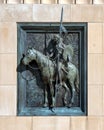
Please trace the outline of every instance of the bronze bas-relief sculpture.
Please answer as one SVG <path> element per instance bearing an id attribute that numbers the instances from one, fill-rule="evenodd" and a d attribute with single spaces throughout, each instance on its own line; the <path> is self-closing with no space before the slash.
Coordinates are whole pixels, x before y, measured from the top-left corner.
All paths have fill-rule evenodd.
<path id="1" fill-rule="evenodd" d="M 28 48 L 27 52 L 24 58 L 23 59 L 23 64 L 27 65 L 33 60 L 35 60 L 37 63 L 41 72 L 43 81 L 45 85 L 45 94 L 44 107 L 47 107 L 49 103 L 48 100 L 48 93 L 47 88 L 49 85 L 50 90 L 52 103 L 51 102 L 51 107 L 55 107 L 56 105 L 56 99 L 58 88 L 63 87 L 65 88 L 64 103 L 65 106 L 71 107 L 74 102 L 75 96 L 75 91 L 79 92 L 79 76 L 77 67 L 72 63 L 72 59 L 74 54 L 73 48 L 70 44 L 66 45 L 62 42 L 64 42 L 62 38 L 58 35 L 54 35 L 52 40 L 53 42 L 50 41 L 50 42 L 46 50 L 46 55 L 45 55 L 38 51 L 34 48 Z M 67 102 L 68 94 L 71 87 L 71 90 L 72 94 L 70 103 Z M 67 80 L 68 82 L 70 84 L 67 84 Z"/>

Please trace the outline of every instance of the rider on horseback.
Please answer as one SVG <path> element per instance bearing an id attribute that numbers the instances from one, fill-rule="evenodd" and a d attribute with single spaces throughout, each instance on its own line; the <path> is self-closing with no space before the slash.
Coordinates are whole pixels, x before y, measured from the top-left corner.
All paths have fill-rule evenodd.
<path id="1" fill-rule="evenodd" d="M 53 61 L 56 67 L 56 84 L 59 85 L 60 84 L 61 85 L 62 80 L 61 79 L 60 68 L 61 70 L 60 66 L 61 67 L 59 64 L 59 62 L 62 63 L 63 61 L 63 53 L 65 46 L 64 42 L 63 44 L 63 40 L 58 34 L 54 34 L 53 36 L 53 40 L 52 38 L 48 45 L 47 50 L 47 54 L 49 58 Z"/>

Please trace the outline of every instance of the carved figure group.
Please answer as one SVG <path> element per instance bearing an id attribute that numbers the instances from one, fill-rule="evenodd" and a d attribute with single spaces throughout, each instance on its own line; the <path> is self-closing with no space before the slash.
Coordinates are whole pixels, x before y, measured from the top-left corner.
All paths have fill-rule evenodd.
<path id="1" fill-rule="evenodd" d="M 66 45 L 63 43 L 63 39 L 58 35 L 54 35 L 49 44 L 46 50 L 46 55 L 45 55 L 33 48 L 28 48 L 27 52 L 24 58 L 23 59 L 23 64 L 27 65 L 33 60 L 35 60 L 37 63 L 40 69 L 42 76 L 43 81 L 45 85 L 45 92 L 44 107 L 47 107 L 49 103 L 48 100 L 48 93 L 47 88 L 49 85 L 51 95 L 52 103 L 51 102 L 51 107 L 55 107 L 56 103 L 56 96 L 57 92 L 56 89 L 61 86 L 65 88 L 65 92 L 64 101 L 65 106 L 71 107 L 74 102 L 75 96 L 75 91 L 79 90 L 79 76 L 77 67 L 72 63 L 73 53 L 74 55 L 73 47 L 69 44 L 70 45 Z M 71 94 L 72 92 L 71 100 L 69 104 L 68 104 L 67 100 L 68 96 L 68 94 L 71 87 Z M 68 80 L 69 85 L 66 83 Z M 55 82 L 55 87 L 54 85 Z"/>

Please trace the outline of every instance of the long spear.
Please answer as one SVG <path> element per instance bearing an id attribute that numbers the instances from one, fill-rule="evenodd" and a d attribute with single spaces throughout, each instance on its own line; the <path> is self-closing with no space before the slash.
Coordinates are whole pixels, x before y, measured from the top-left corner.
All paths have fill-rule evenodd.
<path id="1" fill-rule="evenodd" d="M 62 32 L 62 28 L 63 24 L 62 26 L 63 16 L 63 6 L 61 10 L 61 14 L 60 25 L 59 32 L 61 38 Z"/>
<path id="2" fill-rule="evenodd" d="M 59 44 L 61 44 L 61 40 L 62 32 L 63 24 L 62 26 L 63 16 L 63 8 L 62 6 L 61 13 L 60 23 L 59 34 L 59 38 L 60 36 L 59 42 L 58 46 L 61 46 Z M 59 81 L 61 84 L 61 75 L 59 67 L 59 62 L 60 58 L 59 49 L 58 52 L 58 56 L 57 63 L 58 73 Z"/>
<path id="3" fill-rule="evenodd" d="M 62 33 L 63 31 L 66 35 L 67 34 L 67 30 L 66 29 L 63 25 L 62 23 L 63 21 L 63 8 L 62 6 L 61 13 L 60 23 L 59 32 L 59 39 L 60 37 L 58 46 L 61 46 L 57 48 L 61 49 L 60 48 L 60 47 L 63 48 L 62 45 L 59 44 L 63 44 L 62 41 Z M 60 71 L 59 66 L 59 62 L 60 58 L 59 49 L 58 52 L 58 58 L 57 65 L 58 69 L 59 80 L 61 83 L 61 73 L 59 71 Z"/>
<path id="4" fill-rule="evenodd" d="M 60 84 L 61 82 L 61 75 L 59 67 L 59 62 L 60 58 L 59 60 L 60 56 L 58 48 L 60 47 L 57 48 L 57 54 L 58 52 L 56 61 L 57 69 L 58 73 L 56 75 L 56 79 L 55 92 L 55 102 L 56 100 L 58 87 L 58 79 Z M 63 13 L 63 8 L 62 6 L 61 13 L 60 23 L 59 32 L 59 38 L 60 36 L 58 47 L 61 41 L 62 29 Z"/>

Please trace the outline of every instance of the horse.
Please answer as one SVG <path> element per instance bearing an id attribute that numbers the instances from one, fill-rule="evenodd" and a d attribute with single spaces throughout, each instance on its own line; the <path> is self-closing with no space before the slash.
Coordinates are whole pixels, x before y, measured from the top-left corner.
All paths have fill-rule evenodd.
<path id="1" fill-rule="evenodd" d="M 51 60 L 50 60 L 48 56 L 46 56 L 37 50 L 33 48 L 29 48 L 27 51 L 27 52 L 22 61 L 22 62 L 24 65 L 28 65 L 31 61 L 35 60 L 39 67 L 41 72 L 43 81 L 45 85 L 45 94 L 44 107 L 47 107 L 48 105 L 48 97 L 47 86 L 51 87 L 50 88 L 51 98 L 52 100 L 51 107 L 54 107 L 55 105 L 55 98 L 54 94 L 55 92 L 53 84 L 53 81 L 57 80 L 56 79 L 55 74 L 56 76 L 56 67 L 55 63 Z M 66 63 L 66 68 L 65 65 L 63 63 L 59 62 L 59 65 L 61 69 L 60 68 L 61 72 L 62 80 L 62 85 L 65 89 L 64 104 L 67 105 L 67 98 L 69 91 L 69 89 L 71 85 L 72 93 L 71 103 L 67 106 L 72 106 L 72 105 L 74 102 L 75 91 L 77 87 L 78 89 L 78 71 L 74 64 L 73 64 L 69 62 Z M 68 87 L 66 83 L 67 79 L 68 81 L 70 85 L 70 86 L 69 85 Z"/>

